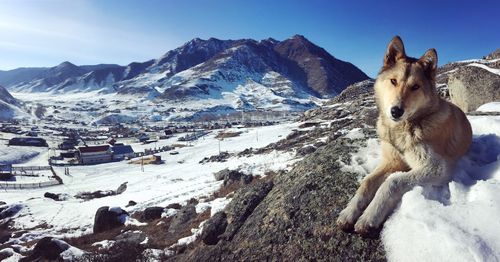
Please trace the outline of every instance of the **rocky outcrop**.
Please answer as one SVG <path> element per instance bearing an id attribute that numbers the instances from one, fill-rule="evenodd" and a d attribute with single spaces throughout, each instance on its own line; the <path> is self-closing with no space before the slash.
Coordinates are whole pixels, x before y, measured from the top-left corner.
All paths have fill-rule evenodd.
<path id="1" fill-rule="evenodd" d="M 107 205 L 98 209 L 95 215 L 94 221 L 93 232 L 94 234 L 104 232 L 111 229 L 118 227 L 123 226 L 128 213 L 120 208 L 109 208 Z"/>
<path id="2" fill-rule="evenodd" d="M 371 83 L 359 85 L 353 85 L 342 95 L 328 106 L 309 111 L 301 120 L 307 121 L 332 120 L 337 119 L 329 127 L 330 133 L 337 135 L 308 155 L 288 172 L 281 172 L 269 181 L 262 181 L 240 189 L 235 195 L 233 199 L 222 212 L 218 213 L 206 222 L 201 237 L 202 243 L 170 259 L 174 261 L 238 261 L 242 260 L 255 261 L 314 261 L 318 260 L 339 261 L 386 261 L 385 253 L 380 240 L 377 236 L 370 238 L 363 238 L 356 234 L 344 232 L 336 228 L 335 221 L 338 215 L 358 187 L 358 174 L 350 172 L 343 167 L 351 163 L 351 154 L 365 145 L 367 138 L 375 137 L 374 121 L 365 122 L 363 115 L 376 115 Z M 359 127 L 364 139 L 351 139 L 344 137 L 341 130 L 354 128 Z M 301 131 L 284 139 L 294 140 L 305 135 Z"/>
<path id="3" fill-rule="evenodd" d="M 491 72 L 483 68 L 475 66 L 464 66 L 456 70 L 456 72 L 451 75 L 448 81 L 448 86 L 452 102 L 458 106 L 465 112 L 473 111 L 483 104 L 500 100 L 500 75 Z"/>

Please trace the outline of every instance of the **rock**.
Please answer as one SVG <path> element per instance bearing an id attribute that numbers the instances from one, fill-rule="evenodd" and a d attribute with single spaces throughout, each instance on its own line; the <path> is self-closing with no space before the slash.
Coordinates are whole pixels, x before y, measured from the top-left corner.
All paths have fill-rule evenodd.
<path id="1" fill-rule="evenodd" d="M 190 251 L 170 257 L 171 261 L 315 261 L 323 260 L 336 261 L 386 261 L 384 249 L 379 238 L 364 238 L 356 234 L 345 232 L 337 228 L 335 222 L 339 213 L 345 206 L 359 186 L 358 174 L 344 169 L 344 165 L 352 162 L 352 154 L 362 146 L 366 146 L 366 139 L 375 136 L 374 127 L 364 124 L 361 108 L 375 109 L 372 89 L 361 87 L 357 87 L 359 92 L 347 93 L 329 106 L 311 110 L 302 121 L 335 119 L 325 133 L 314 134 L 314 129 L 307 132 L 314 140 L 298 144 L 299 148 L 329 134 L 333 134 L 324 145 L 295 164 L 292 170 L 278 173 L 270 180 L 260 181 L 236 192 L 233 198 L 223 211 L 226 215 L 227 226 L 221 235 L 219 229 L 204 233 L 214 232 L 207 243 L 195 245 Z M 365 137 L 354 141 L 340 136 L 342 129 L 362 128 Z M 223 219 L 214 216 L 204 224 L 212 226 L 223 225 Z M 337 115 L 344 111 L 351 117 L 337 120 Z M 277 145 L 286 144 L 290 142 L 278 142 Z M 296 140 L 303 135 L 289 138 Z"/>
<path id="2" fill-rule="evenodd" d="M 194 198 L 192 198 L 187 201 L 187 205 L 197 205 L 199 203 L 198 199 Z"/>
<path id="3" fill-rule="evenodd" d="M 122 244 L 126 243 L 130 245 L 138 245 L 144 241 L 147 237 L 145 233 L 138 231 L 127 231 L 122 233 L 115 237 L 116 243 L 117 244 Z"/>
<path id="4" fill-rule="evenodd" d="M 120 208 L 109 208 L 108 206 L 104 206 L 99 208 L 96 213 L 94 220 L 94 224 L 93 229 L 94 234 L 104 232 L 117 227 L 123 226 L 125 221 L 125 217 L 128 216 L 128 213 Z"/>
<path id="5" fill-rule="evenodd" d="M 149 207 L 145 209 L 142 215 L 142 219 L 147 221 L 149 220 L 153 220 L 161 218 L 162 214 L 165 210 L 165 208 L 161 207 Z"/>
<path id="6" fill-rule="evenodd" d="M 175 209 L 177 210 L 182 208 L 183 207 L 179 204 L 177 203 L 173 203 L 166 206 L 168 207 L 165 208 L 170 209 Z"/>
<path id="7" fill-rule="evenodd" d="M 499 59 L 500 57 L 500 48 L 497 49 L 488 55 L 483 58 L 485 59 L 491 60 L 495 59 Z"/>
<path id="8" fill-rule="evenodd" d="M 243 173 L 237 170 L 233 170 L 225 169 L 218 172 L 214 173 L 214 176 L 217 181 L 224 180 L 223 185 L 225 186 L 234 183 L 234 182 L 241 183 L 242 185 L 250 183 L 253 179 L 253 177 L 249 175 Z"/>
<path id="9" fill-rule="evenodd" d="M 24 206 L 20 204 L 12 204 L 10 205 L 4 206 L 0 208 L 0 220 L 9 217 L 11 217 L 18 213 Z"/>
<path id="10" fill-rule="evenodd" d="M 0 201 L 0 206 L 5 205 L 6 205 L 6 202 Z"/>
<path id="11" fill-rule="evenodd" d="M 58 194 L 47 192 L 44 195 L 44 197 L 52 199 L 56 201 L 63 201 L 68 199 L 70 197 L 66 194 L 62 194 L 60 193 Z"/>
<path id="12" fill-rule="evenodd" d="M 57 260 L 61 260 L 60 255 L 63 251 L 67 250 L 70 246 L 66 243 L 62 241 L 55 239 L 51 237 L 45 237 L 38 241 L 33 250 L 30 256 L 21 259 L 20 261 L 43 261 L 50 260 L 52 261 Z"/>
<path id="13" fill-rule="evenodd" d="M 225 162 L 231 155 L 227 152 L 221 152 L 220 154 L 211 156 L 212 157 L 206 157 L 202 159 L 199 163 L 204 164 L 202 163 L 215 162 Z"/>
<path id="14" fill-rule="evenodd" d="M 464 66 L 457 69 L 448 79 L 448 85 L 451 101 L 465 112 L 474 111 L 480 106 L 486 103 L 500 100 L 500 75 L 492 73 L 482 68 L 471 66 Z"/>
<path id="15" fill-rule="evenodd" d="M 168 231 L 171 233 L 175 233 L 180 231 L 193 219 L 197 216 L 195 205 L 187 205 L 182 208 L 176 213 L 171 222 Z"/>
<path id="16" fill-rule="evenodd" d="M 107 190 L 105 191 L 101 190 L 97 190 L 99 191 L 89 192 L 81 192 L 75 195 L 75 198 L 83 199 L 85 200 L 89 200 L 97 198 L 102 198 L 104 197 L 116 195 L 116 192 L 113 190 Z"/>
<path id="17" fill-rule="evenodd" d="M 227 218 L 225 213 L 223 212 L 217 212 L 217 213 L 213 215 L 211 219 L 210 219 L 204 224 L 202 233 L 201 233 L 200 237 L 205 244 L 209 245 L 213 245 L 217 244 L 219 240 L 219 236 L 224 233 L 228 223 L 227 222 Z"/>
<path id="18" fill-rule="evenodd" d="M 297 154 L 301 156 L 305 156 L 312 153 L 316 151 L 316 148 L 313 146 L 307 146 L 300 148 L 297 152 Z"/>
<path id="19" fill-rule="evenodd" d="M 127 183 L 129 182 L 125 182 L 123 183 L 119 186 L 115 192 L 117 193 L 115 194 L 121 194 L 126 191 L 127 187 Z"/>
<path id="20" fill-rule="evenodd" d="M 326 145 L 326 143 L 322 141 L 317 141 L 319 142 L 314 143 L 314 147 L 318 148 Z"/>
<path id="21" fill-rule="evenodd" d="M 127 207 L 138 205 L 136 204 L 138 203 L 132 200 L 130 200 L 126 206 Z"/>

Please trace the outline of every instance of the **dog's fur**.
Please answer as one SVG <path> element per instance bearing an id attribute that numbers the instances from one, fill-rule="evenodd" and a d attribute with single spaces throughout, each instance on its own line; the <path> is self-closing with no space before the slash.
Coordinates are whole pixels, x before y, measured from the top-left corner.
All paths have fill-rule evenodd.
<path id="1" fill-rule="evenodd" d="M 402 40 L 396 35 L 388 46 L 384 59 L 384 63 L 375 83 L 375 96 L 379 113 L 377 125 L 377 131 L 381 142 L 382 154 L 382 160 L 372 173 L 365 177 L 356 193 L 347 206 L 340 214 L 337 221 L 337 225 L 344 230 L 350 230 L 354 226 L 355 231 L 361 234 L 368 234 L 374 229 L 378 229 L 400 201 L 404 193 L 410 190 L 416 185 L 427 186 L 441 186 L 447 184 L 451 178 L 451 169 L 457 160 L 467 152 L 472 140 L 472 134 L 471 127 L 464 113 L 456 106 L 440 98 L 435 87 L 435 80 L 437 64 L 437 54 L 434 49 L 430 49 L 419 59 L 411 58 L 406 56 Z M 391 109 L 395 106 L 402 108 L 404 113 L 398 120 L 391 115 Z"/>

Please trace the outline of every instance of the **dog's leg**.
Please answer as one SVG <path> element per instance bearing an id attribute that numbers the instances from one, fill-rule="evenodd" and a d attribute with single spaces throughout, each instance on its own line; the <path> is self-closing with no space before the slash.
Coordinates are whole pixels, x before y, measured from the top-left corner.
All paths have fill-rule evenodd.
<path id="1" fill-rule="evenodd" d="M 387 177 L 390 174 L 397 171 L 404 171 L 409 170 L 407 166 L 401 159 L 398 152 L 389 144 L 382 142 L 383 160 L 372 173 L 366 176 L 363 180 L 355 195 L 350 201 L 346 208 L 340 213 L 336 223 L 341 228 L 345 230 L 351 229 L 356 221 L 373 198 L 377 190 Z"/>
<path id="2" fill-rule="evenodd" d="M 447 168 L 447 163 L 426 146 L 423 146 L 405 155 L 405 158 L 411 160 L 410 164 L 412 170 L 405 172 L 399 172 L 392 174 L 385 180 L 377 191 L 373 200 L 368 206 L 355 225 L 355 231 L 362 234 L 368 233 L 373 229 L 379 228 L 387 217 L 393 210 L 402 198 L 403 194 L 410 190 L 417 185 L 441 185 L 445 183 L 449 180 L 449 176 Z"/>

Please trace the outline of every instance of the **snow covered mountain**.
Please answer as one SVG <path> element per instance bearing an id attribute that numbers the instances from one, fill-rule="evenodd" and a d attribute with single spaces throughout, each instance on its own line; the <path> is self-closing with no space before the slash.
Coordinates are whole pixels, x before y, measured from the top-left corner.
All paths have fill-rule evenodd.
<path id="1" fill-rule="evenodd" d="M 209 107 L 226 106 L 239 110 L 253 110 L 261 108 L 271 109 L 302 110 L 315 106 L 318 99 L 335 96 L 350 84 L 368 79 L 368 76 L 352 64 L 337 59 L 302 36 L 297 35 L 283 41 L 269 39 L 258 41 L 249 39 L 233 40 L 221 40 L 213 38 L 206 40 L 196 38 L 156 59 L 140 63 L 135 62 L 125 66 L 111 65 L 77 66 L 66 61 L 53 68 L 24 68 L 7 71 L 0 71 L 0 83 L 12 92 L 21 93 L 39 92 L 61 94 L 97 91 L 101 93 L 115 93 L 121 95 L 131 95 L 160 102 L 171 101 L 199 101 L 211 100 Z"/>
<path id="2" fill-rule="evenodd" d="M 20 116 L 25 115 L 19 107 L 21 106 L 21 103 L 13 97 L 12 96 L 4 87 L 0 86 L 0 121 L 5 120 L 9 120 L 16 117 L 16 116 Z"/>

